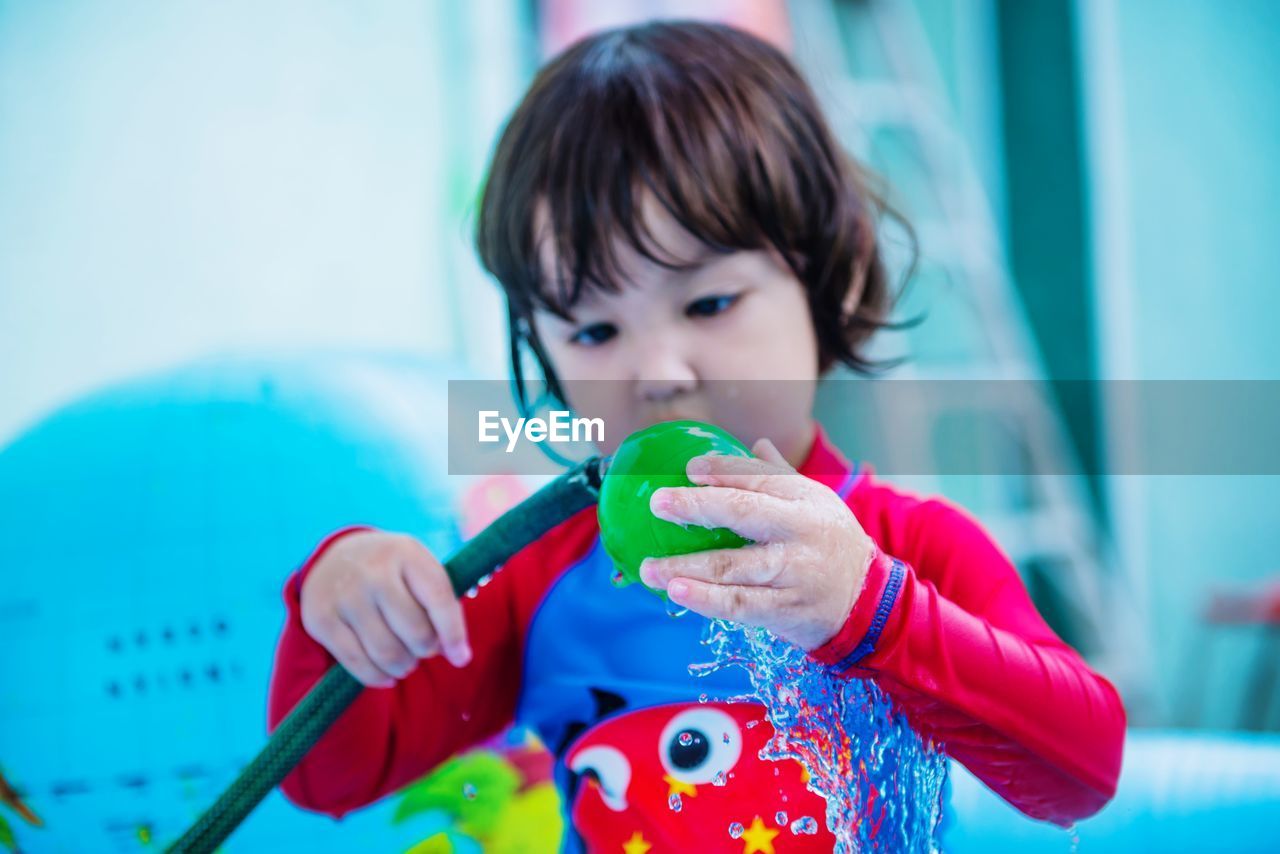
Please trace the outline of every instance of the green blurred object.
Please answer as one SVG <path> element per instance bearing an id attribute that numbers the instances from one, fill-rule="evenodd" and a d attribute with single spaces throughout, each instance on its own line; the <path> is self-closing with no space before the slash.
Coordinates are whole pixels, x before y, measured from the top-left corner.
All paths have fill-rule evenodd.
<path id="1" fill-rule="evenodd" d="M 750 542 L 728 529 L 678 525 L 655 517 L 650 510 L 650 499 L 654 491 L 663 487 L 694 487 L 685 472 L 688 461 L 694 457 L 711 453 L 748 457 L 753 456 L 743 443 L 719 427 L 695 421 L 671 421 L 657 424 L 636 432 L 625 439 L 613 456 L 603 481 L 598 509 L 598 515 L 603 545 L 618 571 L 614 582 L 620 586 L 640 581 L 639 566 L 646 557 L 665 557 L 715 549 L 739 547 Z M 648 588 L 665 599 L 665 591 Z"/>
<path id="2" fill-rule="evenodd" d="M 441 854 L 482 851 L 486 854 L 554 854 L 559 850 L 563 834 L 563 821 L 559 794 L 552 782 L 530 780 L 502 753 L 487 749 L 478 749 L 453 758 L 405 789 L 393 819 L 398 823 L 432 813 L 443 813 L 449 820 L 449 829 L 437 831 L 406 850 L 404 854 Z"/>
<path id="3" fill-rule="evenodd" d="M 0 814 L 0 846 L 11 852 L 18 852 L 17 841 L 11 826 L 5 817 Z"/>
<path id="4" fill-rule="evenodd" d="M 490 751 L 473 751 L 452 759 L 405 790 L 395 812 L 394 821 L 401 822 L 422 813 L 440 810 L 452 816 L 459 830 L 474 838 L 482 838 L 496 822 L 520 787 L 520 775 L 512 765 L 500 756 Z"/>

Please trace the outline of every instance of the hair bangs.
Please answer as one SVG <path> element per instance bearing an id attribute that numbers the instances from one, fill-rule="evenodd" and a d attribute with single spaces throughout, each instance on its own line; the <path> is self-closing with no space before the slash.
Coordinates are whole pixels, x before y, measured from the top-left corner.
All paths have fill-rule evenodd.
<path id="1" fill-rule="evenodd" d="M 689 76 L 644 52 L 602 43 L 595 50 L 614 49 L 631 61 L 617 59 L 602 72 L 602 63 L 585 63 L 597 71 L 586 80 L 575 109 L 561 115 L 550 135 L 558 142 L 536 195 L 542 207 L 542 227 L 532 240 L 540 252 L 539 277 L 533 288 L 538 303 L 563 315 L 591 288 L 616 293 L 627 285 L 622 249 L 666 269 L 684 270 L 697 260 L 682 256 L 655 236 L 650 218 L 656 204 L 708 251 L 723 254 L 738 250 L 763 248 L 767 238 L 747 201 L 772 196 L 772 189 L 759 185 L 760 172 L 752 169 L 751 134 L 731 130 L 752 119 L 711 86 L 690 86 Z"/>

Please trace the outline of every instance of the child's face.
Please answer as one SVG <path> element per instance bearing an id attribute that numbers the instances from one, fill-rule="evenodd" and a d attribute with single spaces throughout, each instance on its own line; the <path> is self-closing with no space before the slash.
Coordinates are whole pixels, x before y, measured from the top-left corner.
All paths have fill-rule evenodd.
<path id="1" fill-rule="evenodd" d="M 718 424 L 749 444 L 767 436 L 794 465 L 804 455 L 811 437 L 811 416 L 818 363 L 817 343 L 803 286 L 775 252 L 741 251 L 726 255 L 713 254 L 659 206 L 649 202 L 644 211 L 661 256 L 699 263 L 691 270 L 672 270 L 645 259 L 621 239 L 618 244 L 625 286 L 619 294 L 590 290 L 570 309 L 572 324 L 544 310 L 535 314 L 534 323 L 571 406 L 579 416 L 604 418 L 606 429 L 601 451 L 610 454 L 629 433 L 659 421 L 688 418 Z M 555 260 L 544 241 L 543 264 L 548 274 Z"/>

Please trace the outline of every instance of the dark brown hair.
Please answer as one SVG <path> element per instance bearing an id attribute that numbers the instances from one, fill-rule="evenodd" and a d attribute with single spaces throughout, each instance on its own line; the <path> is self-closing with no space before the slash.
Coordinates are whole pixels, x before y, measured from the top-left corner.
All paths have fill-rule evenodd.
<path id="1" fill-rule="evenodd" d="M 872 332 L 887 326 L 894 296 L 877 243 L 877 220 L 890 210 L 870 188 L 868 175 L 840 149 L 809 86 L 787 56 L 761 39 L 727 26 L 700 22 L 659 22 L 601 32 L 572 45 L 540 71 L 500 137 L 482 196 L 476 238 L 481 262 L 503 287 L 508 300 L 513 376 L 522 398 L 521 343 L 529 345 L 555 395 L 560 388 L 531 321 L 533 310 L 542 307 L 564 318 L 587 286 L 617 292 L 622 286 L 613 240 L 620 236 L 649 261 L 679 269 L 679 260 L 662 256 L 641 215 L 640 200 L 650 193 L 681 226 L 716 252 L 775 248 L 805 287 L 819 348 L 819 372 L 839 362 L 865 373 L 877 367 L 860 352 Z M 550 282 L 540 263 L 535 221 L 540 207 L 546 213 L 545 232 L 561 268 Z"/>

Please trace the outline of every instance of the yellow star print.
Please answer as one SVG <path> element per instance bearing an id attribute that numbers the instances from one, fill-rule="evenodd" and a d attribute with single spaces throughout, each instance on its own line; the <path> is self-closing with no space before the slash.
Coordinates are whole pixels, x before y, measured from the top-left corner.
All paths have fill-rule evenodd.
<path id="1" fill-rule="evenodd" d="M 653 847 L 643 837 L 640 831 L 635 831 L 627 841 L 623 843 L 623 848 L 624 854 L 645 854 Z"/>
<path id="2" fill-rule="evenodd" d="M 697 793 L 695 785 L 679 780 L 669 775 L 664 775 L 663 780 L 669 784 L 669 792 L 668 797 L 677 793 L 694 797 Z"/>
<path id="3" fill-rule="evenodd" d="M 758 814 L 753 820 L 751 826 L 744 831 L 741 837 L 744 843 L 743 854 L 774 854 L 772 839 L 778 835 L 780 830 L 766 828 L 763 821 Z"/>

